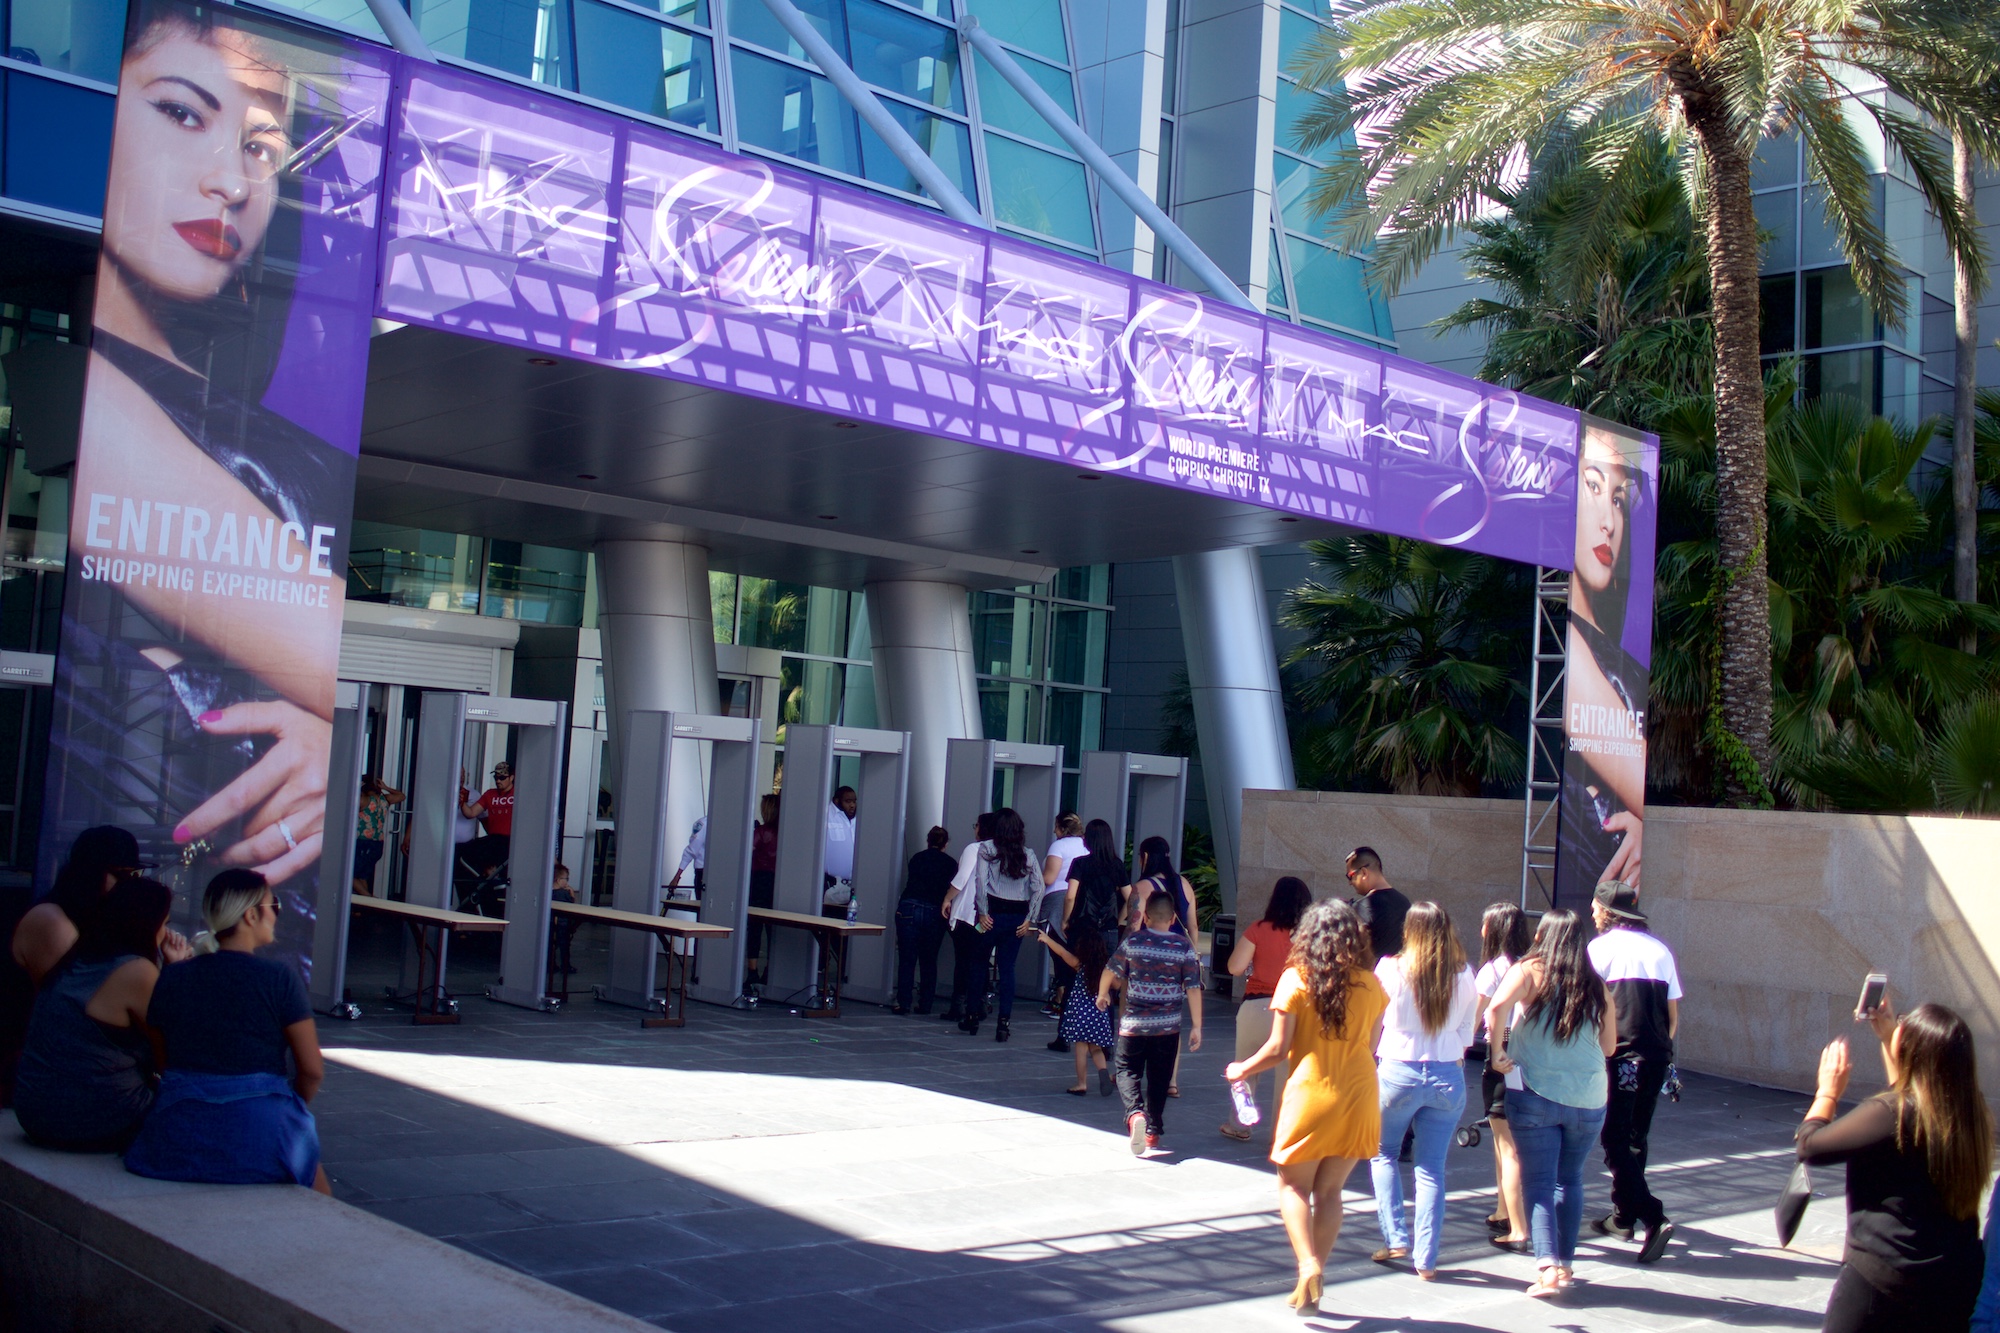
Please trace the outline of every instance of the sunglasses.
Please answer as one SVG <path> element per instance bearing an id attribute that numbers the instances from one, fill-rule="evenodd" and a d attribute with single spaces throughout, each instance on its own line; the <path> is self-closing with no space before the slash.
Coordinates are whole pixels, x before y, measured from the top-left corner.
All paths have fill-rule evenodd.
<path id="1" fill-rule="evenodd" d="M 274 898 L 259 905 L 270 912 L 274 919 L 282 917 L 283 913 L 283 904 Z"/>

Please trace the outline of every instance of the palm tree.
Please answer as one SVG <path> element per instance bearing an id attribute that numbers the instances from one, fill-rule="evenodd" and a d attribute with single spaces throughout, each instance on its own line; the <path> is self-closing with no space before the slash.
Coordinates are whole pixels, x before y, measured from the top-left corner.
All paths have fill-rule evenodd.
<path id="1" fill-rule="evenodd" d="M 1526 568 L 1469 552 L 1391 536 L 1359 535 L 1308 543 L 1314 576 L 1287 594 L 1279 621 L 1306 634 L 1287 662 L 1299 670 L 1298 699 L 1325 719 L 1309 721 L 1304 771 L 1323 773 L 1329 783 L 1373 782 L 1403 793 L 1477 796 L 1484 784 L 1513 784 L 1521 779 L 1525 750 L 1507 721 L 1508 706 L 1521 692 L 1523 611 L 1528 607 Z"/>
<path id="2" fill-rule="evenodd" d="M 1811 174 L 1825 190 L 1827 215 L 1862 292 L 1892 325 L 1904 317 L 1902 283 L 1872 201 L 1869 161 L 1856 122 L 1870 123 L 1899 157 L 1934 213 L 1951 253 L 1984 257 L 1936 129 L 1963 137 L 1968 149 L 1992 161 L 2000 148 L 2000 18 L 1990 0 L 1408 0 L 1332 0 L 1332 26 L 1300 54 L 1293 72 L 1324 98 L 1298 120 L 1300 147 L 1331 154 L 1310 199 L 1356 249 L 1372 246 L 1371 277 L 1392 292 L 1530 162 L 1586 161 L 1606 182 L 1598 203 L 1573 222 L 1583 250 L 1607 246 L 1651 132 L 1665 135 L 1680 159 L 1687 199 L 1703 226 L 1714 319 L 1718 552 L 1726 580 L 1719 611 L 1722 719 L 1755 770 L 1770 770 L 1771 695 L 1763 377 L 1759 360 L 1759 240 L 1751 193 L 1751 162 L 1762 137 L 1791 130 L 1802 138 Z M 1730 795 L 1741 800 L 1755 792 L 1757 774 L 1731 766 Z M 1857 78 L 1879 82 L 1888 97 L 1851 96 Z"/>

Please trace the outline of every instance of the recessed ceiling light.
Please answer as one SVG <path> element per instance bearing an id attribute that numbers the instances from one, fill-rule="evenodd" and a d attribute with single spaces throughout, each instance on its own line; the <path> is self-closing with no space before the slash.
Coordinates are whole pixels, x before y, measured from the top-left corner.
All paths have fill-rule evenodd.
<path id="1" fill-rule="evenodd" d="M 553 358 L 538 356 L 527 358 L 528 364 L 543 367 L 552 367 L 557 365 L 558 361 Z"/>
<path id="2" fill-rule="evenodd" d="M 1101 480 L 1103 474 L 1095 472 L 1086 472 L 1077 474 L 1078 479 L 1089 481 L 1094 481 Z"/>
<path id="3" fill-rule="evenodd" d="M 818 514 L 817 519 L 824 521 L 837 521 L 839 515 L 833 514 Z"/>
<path id="4" fill-rule="evenodd" d="M 576 479 L 586 481 L 593 481 L 598 480 L 598 474 L 576 474 Z"/>
<path id="5" fill-rule="evenodd" d="M 1286 523 L 1295 523 L 1301 521 L 1297 516 L 1279 516 L 1278 521 Z"/>
<path id="6" fill-rule="evenodd" d="M 1023 548 L 1021 551 L 1022 554 L 1031 555 L 1037 555 L 1041 553 L 1038 548 Z"/>
<path id="7" fill-rule="evenodd" d="M 857 429 L 859 424 L 853 421 L 841 420 L 832 423 L 833 427 L 839 429 Z"/>

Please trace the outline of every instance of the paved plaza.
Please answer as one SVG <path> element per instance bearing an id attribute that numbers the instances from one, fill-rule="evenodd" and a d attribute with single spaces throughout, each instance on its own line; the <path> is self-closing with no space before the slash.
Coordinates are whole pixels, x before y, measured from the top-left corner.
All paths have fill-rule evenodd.
<path id="1" fill-rule="evenodd" d="M 1770 1219 L 1804 1097 L 1691 1075 L 1683 1102 L 1660 1107 L 1652 1176 L 1678 1227 L 1665 1262 L 1642 1270 L 1627 1245 L 1585 1243 L 1576 1290 L 1554 1307 L 1523 1297 L 1533 1261 L 1491 1249 L 1481 1224 L 1492 1202 L 1490 1143 L 1452 1150 L 1447 1239 L 1436 1284 L 1367 1261 L 1379 1241 L 1365 1164 L 1356 1170 L 1319 1320 L 1300 1321 L 1282 1304 L 1294 1276 L 1263 1148 L 1217 1135 L 1228 1096 L 1219 1072 L 1233 1050 L 1230 1006 L 1211 1003 L 1204 1050 L 1186 1057 L 1162 1155 L 1141 1162 L 1128 1152 L 1114 1099 L 1066 1096 L 1071 1059 L 1044 1049 L 1054 1026 L 1024 1003 L 1010 1044 L 964 1037 L 950 1024 L 854 1004 L 840 1020 L 803 1019 L 777 1004 L 746 1012 L 692 1005 L 685 1029 L 640 1031 L 632 1013 L 579 998 L 562 1014 L 540 1015 L 466 998 L 462 1027 L 420 1029 L 368 995 L 381 989 L 364 965 L 353 978 L 364 1019 L 320 1024 L 330 1072 L 315 1109 L 337 1195 L 368 1210 L 669 1329 L 885 1333 L 1159 1331 L 1317 1327 L 1361 1331 L 1515 1329 L 1817 1328 L 1840 1246 L 1839 1176 L 1828 1172 L 1795 1249 L 1773 1248 Z M 470 949 L 455 953 L 453 984 L 467 995 L 491 963 Z M 576 950 L 585 991 L 604 954 L 587 929 Z M 1606 1179 L 1593 1165 L 1589 1214 L 1604 1211 Z M 385 958 L 387 939 L 361 939 L 356 953 Z"/>

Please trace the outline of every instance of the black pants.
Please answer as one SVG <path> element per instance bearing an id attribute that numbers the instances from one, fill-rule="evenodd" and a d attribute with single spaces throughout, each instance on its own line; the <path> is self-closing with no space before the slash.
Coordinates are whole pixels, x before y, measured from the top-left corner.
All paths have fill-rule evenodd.
<path id="1" fill-rule="evenodd" d="M 895 917 L 898 951 L 898 965 L 895 997 L 897 1004 L 907 1009 L 912 1006 L 913 986 L 916 993 L 915 1007 L 926 1012 L 933 1006 L 936 990 L 939 952 L 948 927 L 938 904 L 907 897 L 899 901 Z"/>
<path id="2" fill-rule="evenodd" d="M 1971 1268 L 1934 1284 L 1910 1283 L 1903 1292 L 1893 1295 L 1883 1292 L 1850 1267 L 1843 1264 L 1829 1300 L 1822 1327 L 1824 1333 L 1908 1333 L 1925 1330 L 1956 1330 L 1968 1326 L 1978 1294 L 1980 1273 Z"/>
<path id="3" fill-rule="evenodd" d="M 1611 1194 L 1615 1222 L 1623 1227 L 1651 1227 L 1665 1220 L 1665 1210 L 1659 1200 L 1650 1192 L 1645 1179 L 1651 1125 L 1668 1066 L 1665 1060 L 1642 1058 L 1631 1061 L 1614 1058 L 1607 1061 L 1608 1099 L 1600 1140 L 1606 1165 L 1612 1176 Z M 1636 1081 L 1628 1071 L 1621 1074 L 1621 1065 L 1636 1065 Z M 1634 1086 L 1621 1087 L 1621 1080 Z"/>
<path id="4" fill-rule="evenodd" d="M 1180 1043 L 1180 1032 L 1136 1037 L 1122 1034 L 1118 1037 L 1115 1060 L 1116 1078 L 1126 1118 L 1143 1113 L 1148 1133 L 1158 1135 L 1164 1132 L 1163 1115 Z"/>
<path id="5" fill-rule="evenodd" d="M 953 921 L 952 926 L 952 1013 L 964 1013 L 966 1009 L 966 995 L 972 991 L 972 969 L 986 966 L 986 954 L 980 948 L 985 938 L 964 921 Z M 986 993 L 986 975 L 980 972 L 980 993 Z"/>
<path id="6" fill-rule="evenodd" d="M 748 922 L 745 955 L 746 973 L 762 978 L 765 970 L 762 960 L 764 948 L 768 936 L 765 922 L 751 918 Z M 773 908 L 775 870 L 753 870 L 750 874 L 748 907 Z"/>

